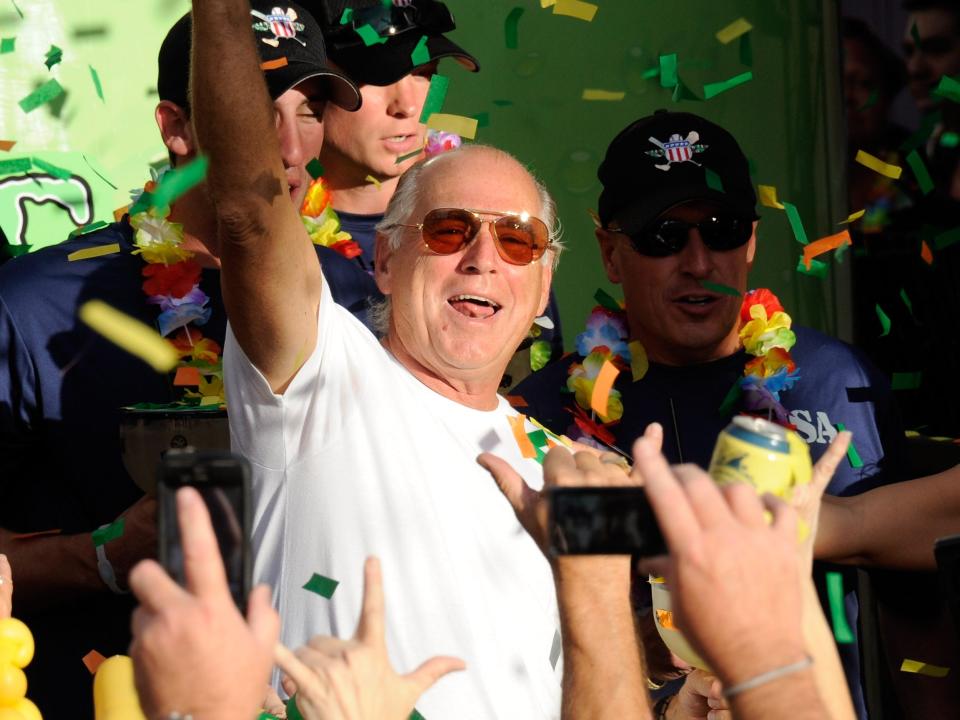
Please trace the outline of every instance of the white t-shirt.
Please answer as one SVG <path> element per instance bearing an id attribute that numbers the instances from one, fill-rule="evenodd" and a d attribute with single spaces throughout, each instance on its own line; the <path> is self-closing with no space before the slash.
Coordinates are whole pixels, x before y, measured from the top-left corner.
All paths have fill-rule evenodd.
<path id="1" fill-rule="evenodd" d="M 380 557 L 385 588 L 387 644 L 395 670 L 405 674 L 433 655 L 451 655 L 465 659 L 467 670 L 444 677 L 417 702 L 417 710 L 428 720 L 479 718 L 559 718 L 560 710 L 559 622 L 550 567 L 487 472 L 474 461 L 480 451 L 494 452 L 509 461 L 534 489 L 542 486 L 542 467 L 533 459 L 523 458 L 507 417 L 517 414 L 502 397 L 495 411 L 477 411 L 445 398 L 419 382 L 349 312 L 334 303 L 325 281 L 320 304 L 317 347 L 282 396 L 274 394 L 262 374 L 248 361 L 228 326 L 224 362 L 233 449 L 252 462 L 254 579 L 274 588 L 274 601 L 282 619 L 282 642 L 295 649 L 317 634 L 352 637 L 359 617 L 363 590 L 363 563 L 368 554 Z M 315 573 L 339 583 L 330 599 L 303 588 Z"/>

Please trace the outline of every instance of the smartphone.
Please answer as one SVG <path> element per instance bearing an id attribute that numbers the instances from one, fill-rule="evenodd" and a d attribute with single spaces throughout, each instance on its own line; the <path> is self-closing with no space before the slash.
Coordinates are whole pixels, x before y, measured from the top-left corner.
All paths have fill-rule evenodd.
<path id="1" fill-rule="evenodd" d="M 960 534 L 935 540 L 934 551 L 940 584 L 944 599 L 952 615 L 958 634 L 958 642 L 960 642 Z"/>
<path id="2" fill-rule="evenodd" d="M 173 579 L 181 585 L 186 586 L 182 546 L 175 500 L 176 491 L 183 486 L 192 486 L 201 494 L 207 506 L 223 560 L 231 594 L 238 607 L 244 612 L 250 588 L 251 568 L 250 537 L 250 468 L 246 460 L 240 456 L 224 451 L 197 451 L 191 448 L 166 451 L 160 465 L 157 481 L 159 561 Z"/>
<path id="3" fill-rule="evenodd" d="M 557 487 L 549 492 L 550 509 L 549 528 L 552 554 L 619 554 L 639 556 L 652 556 L 666 554 L 667 548 L 655 516 L 642 487 Z"/>

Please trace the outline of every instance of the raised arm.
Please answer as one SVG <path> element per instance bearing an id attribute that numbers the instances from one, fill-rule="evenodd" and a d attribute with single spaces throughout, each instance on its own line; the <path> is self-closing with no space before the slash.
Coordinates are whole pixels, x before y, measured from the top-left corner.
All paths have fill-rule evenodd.
<path id="1" fill-rule="evenodd" d="M 274 115 L 258 61 L 248 0 L 194 0 L 191 72 L 191 99 L 194 123 L 201 152 L 209 158 L 208 189 L 218 217 L 224 301 L 235 336 L 252 363 L 263 373 L 275 392 L 282 392 L 316 344 L 316 320 L 322 281 L 315 252 L 291 201 L 274 125 Z"/>
<path id="2" fill-rule="evenodd" d="M 834 562 L 918 570 L 935 568 L 934 543 L 938 538 L 960 533 L 960 465 L 938 474 L 880 487 L 859 495 L 850 497 L 824 497 L 815 550 L 817 558 Z"/>

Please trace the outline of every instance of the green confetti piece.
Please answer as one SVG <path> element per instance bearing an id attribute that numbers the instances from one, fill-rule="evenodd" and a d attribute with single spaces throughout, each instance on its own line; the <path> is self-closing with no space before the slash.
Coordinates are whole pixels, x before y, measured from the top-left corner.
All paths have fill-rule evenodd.
<path id="1" fill-rule="evenodd" d="M 701 281 L 700 284 L 702 287 L 711 291 L 734 297 L 741 297 L 742 293 L 734 288 L 720 283 L 716 283 L 708 281 Z"/>
<path id="2" fill-rule="evenodd" d="M 543 429 L 539 429 L 528 433 L 528 437 L 535 448 L 543 447 L 547 445 L 547 436 Z"/>
<path id="3" fill-rule="evenodd" d="M 108 223 L 104 221 L 98 221 L 93 223 L 77 228 L 70 232 L 68 237 L 72 238 L 85 235 L 96 231 L 103 228 L 108 227 Z"/>
<path id="4" fill-rule="evenodd" d="M 933 239 L 936 250 L 941 250 L 954 244 L 960 241 L 960 226 L 957 227 L 936 235 Z"/>
<path id="5" fill-rule="evenodd" d="M 852 438 L 851 439 L 847 451 L 847 457 L 851 467 L 855 469 L 863 468 L 864 464 L 856 448 Z M 846 430 L 844 423 L 836 423 L 837 430 L 841 432 Z"/>
<path id="6" fill-rule="evenodd" d="M 800 244 L 804 245 L 808 244 L 808 238 L 798 211 L 794 204 L 784 201 L 780 201 L 784 207 L 787 217 L 795 238 Z"/>
<path id="7" fill-rule="evenodd" d="M 0 54 L 5 54 L 10 53 L 15 51 L 16 37 L 9 37 L 0 39 Z"/>
<path id="8" fill-rule="evenodd" d="M 286 704 L 287 720 L 304 720 L 303 716 L 300 711 L 296 703 L 296 693 L 290 697 Z"/>
<path id="9" fill-rule="evenodd" d="M 98 547 L 103 545 L 122 536 L 124 532 L 125 518 L 122 517 L 114 522 L 104 527 L 97 529 L 91 533 L 94 547 Z"/>
<path id="10" fill-rule="evenodd" d="M 532 371 L 535 372 L 546 366 L 550 359 L 551 353 L 550 343 L 542 340 L 538 340 L 531 343 L 530 354 L 530 366 Z"/>
<path id="11" fill-rule="evenodd" d="M 277 716 L 264 711 L 258 716 L 257 720 L 280 720 Z"/>
<path id="12" fill-rule="evenodd" d="M 953 102 L 960 102 L 960 84 L 957 80 L 946 75 L 942 75 L 936 88 L 932 89 L 932 94 L 942 97 Z"/>
<path id="13" fill-rule="evenodd" d="M 870 94 L 864 104 L 857 108 L 857 112 L 862 112 L 876 105 L 879 98 L 879 91 L 875 88 Z"/>
<path id="14" fill-rule="evenodd" d="M 643 72 L 641 76 L 644 79 L 651 79 L 660 76 L 660 69 L 658 66 L 647 69 Z"/>
<path id="15" fill-rule="evenodd" d="M 419 155 L 424 151 L 424 147 L 420 147 L 420 148 L 398 157 L 394 164 L 401 164 L 411 158 L 415 157 Z"/>
<path id="16" fill-rule="evenodd" d="M 91 160 L 87 158 L 85 154 L 82 154 L 83 159 L 93 172 L 102 180 L 112 188 L 116 191 L 118 189 L 116 185 L 111 182 L 105 175 Z"/>
<path id="17" fill-rule="evenodd" d="M 490 118 L 488 112 L 481 112 L 472 116 L 470 116 L 477 120 L 478 128 L 488 127 L 490 123 Z"/>
<path id="18" fill-rule="evenodd" d="M 98 97 L 101 101 L 105 102 L 102 86 L 98 73 L 94 67 L 90 64 L 89 69 L 94 87 Z"/>
<path id="19" fill-rule="evenodd" d="M 425 720 L 427 719 L 414 708 L 409 717 L 408 720 Z"/>
<path id="20" fill-rule="evenodd" d="M 508 14 L 505 20 L 504 26 L 505 40 L 505 45 L 507 49 L 518 49 L 518 25 L 520 18 L 524 12 L 524 8 L 520 7 L 514 7 Z"/>
<path id="21" fill-rule="evenodd" d="M 901 288 L 899 295 L 902 300 L 910 313 L 913 317 L 913 310 L 912 303 L 905 290 L 906 289 Z"/>
<path id="22" fill-rule="evenodd" d="M 443 107 L 449 86 L 450 81 L 448 77 L 440 74 L 434 74 L 431 79 L 428 91 L 419 120 L 424 125 L 432 114 L 441 112 Z"/>
<path id="23" fill-rule="evenodd" d="M 911 24 L 910 33 L 916 47 L 918 48 L 921 43 L 921 40 L 917 26 L 915 21 Z"/>
<path id="24" fill-rule="evenodd" d="M 68 179 L 72 176 L 72 172 L 63 168 L 57 166 L 42 159 L 34 156 L 31 160 L 34 166 L 46 172 L 56 178 L 64 180 Z"/>
<path id="25" fill-rule="evenodd" d="M 594 293 L 594 298 L 597 303 L 603 307 L 613 312 L 619 313 L 623 311 L 623 309 L 617 301 L 605 291 L 601 288 Z"/>
<path id="26" fill-rule="evenodd" d="M 906 390 L 919 388 L 922 380 L 922 371 L 915 372 L 895 372 L 892 374 L 891 385 L 893 390 Z"/>
<path id="27" fill-rule="evenodd" d="M 722 417 L 733 413 L 734 409 L 738 403 L 742 394 L 742 389 L 738 378 L 728 391 L 717 411 Z"/>
<path id="28" fill-rule="evenodd" d="M 318 159 L 315 158 L 306 164 L 306 170 L 314 180 L 319 179 L 324 173 L 324 168 Z"/>
<path id="29" fill-rule="evenodd" d="M 837 247 L 832 255 L 837 263 L 842 264 L 844 258 L 850 246 L 850 243 L 844 243 Z"/>
<path id="30" fill-rule="evenodd" d="M 749 32 L 742 35 L 739 40 L 739 58 L 742 65 L 749 67 L 753 67 L 753 53 L 752 48 L 751 33 Z"/>
<path id="31" fill-rule="evenodd" d="M 29 172 L 32 166 L 30 158 L 17 158 L 19 159 L 0 161 L 0 175 L 7 175 L 17 173 Z"/>
<path id="32" fill-rule="evenodd" d="M 106 37 L 109 33 L 109 27 L 106 25 L 91 25 L 89 26 L 75 27 L 72 31 L 72 37 L 76 39 L 84 39 L 101 38 Z"/>
<path id="33" fill-rule="evenodd" d="M 28 113 L 60 96 L 64 91 L 61 85 L 54 79 L 50 79 L 35 90 L 19 101 L 19 105 L 23 112 Z"/>
<path id="34" fill-rule="evenodd" d="M 505 107 L 512 106 L 513 102 L 511 100 L 501 99 L 496 100 L 492 100 L 492 104 L 499 107 Z"/>
<path id="35" fill-rule="evenodd" d="M 48 69 L 52 69 L 53 66 L 61 62 L 63 53 L 61 49 L 55 45 L 51 45 L 50 49 L 47 51 L 46 55 L 45 64 Z"/>
<path id="36" fill-rule="evenodd" d="M 326 598 L 330 599 L 339 584 L 339 582 L 316 573 L 314 573 L 309 581 L 302 588 Z"/>
<path id="37" fill-rule="evenodd" d="M 11 0 L 11 2 L 15 10 L 21 19 L 25 18 L 23 13 L 17 4 L 15 0 Z"/>
<path id="38" fill-rule="evenodd" d="M 939 141 L 939 144 L 944 147 L 953 148 L 960 145 L 960 134 L 948 131 L 942 134 Z"/>
<path id="39" fill-rule="evenodd" d="M 353 14 L 353 9 L 348 7 L 344 9 L 339 21 L 339 24 L 344 25 L 351 21 Z"/>
<path id="40" fill-rule="evenodd" d="M 677 70 L 677 53 L 659 56 L 660 86 L 666 88 L 673 88 L 678 84 L 679 80 Z"/>
<path id="41" fill-rule="evenodd" d="M 427 46 L 428 36 L 424 35 L 423 34 L 411 54 L 411 60 L 413 67 L 416 67 L 428 64 L 432 60 Z"/>
<path id="42" fill-rule="evenodd" d="M 810 260 L 810 268 L 808 269 L 805 264 L 801 254 L 796 270 L 798 273 L 819 278 L 820 279 L 825 279 L 827 275 L 829 267 L 826 263 L 815 258 Z"/>
<path id="43" fill-rule="evenodd" d="M 913 172 L 924 195 L 929 194 L 934 188 L 934 183 L 922 159 L 915 148 L 907 155 L 906 160 Z"/>
<path id="44" fill-rule="evenodd" d="M 707 186 L 719 192 L 725 192 L 720 176 L 709 168 L 705 168 L 705 177 Z"/>
<path id="45" fill-rule="evenodd" d="M 368 23 L 358 28 L 355 28 L 355 32 L 359 35 L 367 47 L 377 44 L 383 44 L 387 42 L 388 38 L 381 37 L 373 27 Z"/>
<path id="46" fill-rule="evenodd" d="M 883 310 L 879 304 L 875 304 L 875 310 L 881 324 L 882 330 L 880 337 L 888 336 L 892 324 L 890 319 Z"/>
<path id="47" fill-rule="evenodd" d="M 845 610 L 843 584 L 842 575 L 838 572 L 826 572 L 826 580 L 834 634 L 837 644 L 849 644 L 854 642 L 854 636 L 847 619 Z"/>
<path id="48" fill-rule="evenodd" d="M 170 206 L 178 198 L 203 181 L 206 175 L 209 163 L 208 158 L 201 155 L 182 167 L 175 168 L 164 174 L 159 183 L 152 194 L 152 207 L 163 208 Z"/>
<path id="49" fill-rule="evenodd" d="M 745 72 L 723 81 L 706 84 L 704 86 L 704 99 L 708 100 L 720 94 L 745 83 L 753 79 L 752 71 Z"/>

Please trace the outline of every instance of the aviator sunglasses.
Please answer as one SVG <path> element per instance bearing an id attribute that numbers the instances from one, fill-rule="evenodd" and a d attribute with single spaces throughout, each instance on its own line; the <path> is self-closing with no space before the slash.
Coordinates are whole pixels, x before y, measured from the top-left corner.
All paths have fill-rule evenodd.
<path id="1" fill-rule="evenodd" d="M 705 246 L 712 251 L 729 251 L 743 246 L 748 242 L 752 234 L 752 221 L 730 212 L 718 212 L 694 224 L 679 219 L 661 218 L 654 220 L 638 232 L 631 234 L 627 233 L 635 250 L 640 254 L 651 257 L 666 257 L 681 252 L 688 242 L 691 229 L 696 228 Z M 620 229 L 611 227 L 610 231 L 624 233 Z"/>
<path id="2" fill-rule="evenodd" d="M 421 231 L 423 241 L 432 252 L 441 255 L 449 255 L 458 252 L 477 236 L 485 222 L 490 224 L 490 230 L 501 258 L 510 264 L 525 265 L 540 259 L 552 243 L 547 226 L 538 218 L 524 214 L 520 215 L 493 211 L 452 208 L 438 208 L 428 212 L 420 224 L 393 223 L 397 226 L 413 228 Z M 480 215 L 497 215 L 495 220 L 483 220 Z"/>

